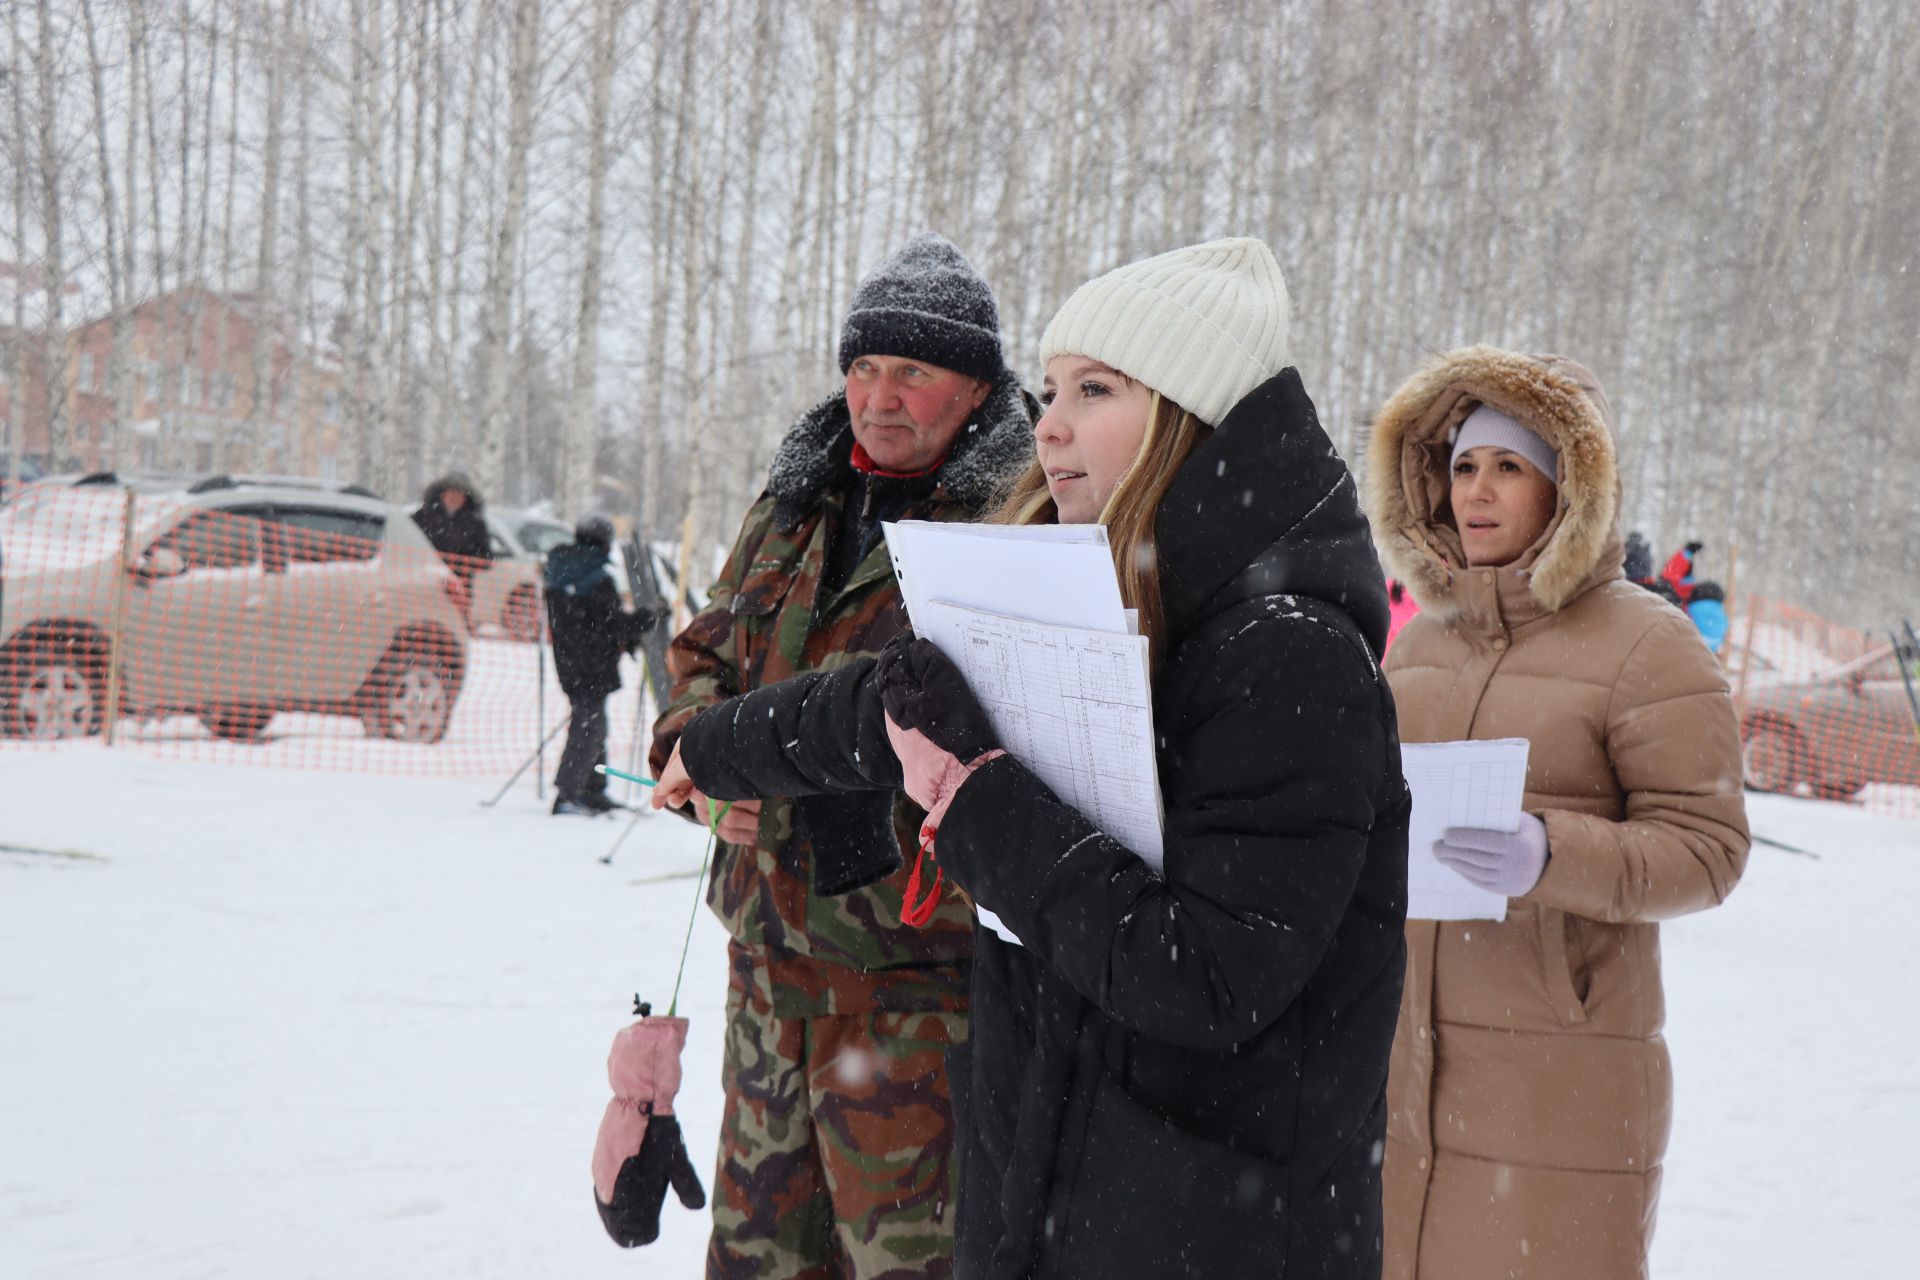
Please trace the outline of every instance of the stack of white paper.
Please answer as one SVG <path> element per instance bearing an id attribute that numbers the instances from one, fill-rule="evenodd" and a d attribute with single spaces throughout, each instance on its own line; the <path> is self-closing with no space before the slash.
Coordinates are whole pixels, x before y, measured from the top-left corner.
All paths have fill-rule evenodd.
<path id="1" fill-rule="evenodd" d="M 1063 800 L 1159 871 L 1163 866 L 1162 815 L 1154 750 L 1148 644 L 1137 632 L 1137 616 L 1123 605 L 1102 525 L 1002 526 L 904 522 L 885 525 L 889 548 L 915 632 L 937 644 L 960 668 L 988 714 L 1005 749 L 1024 763 Z M 980 910 L 981 921 L 1010 940 L 1018 941 L 990 912 Z"/>
<path id="2" fill-rule="evenodd" d="M 1409 835 L 1408 918 L 1436 920 L 1505 919 L 1508 900 L 1503 896 L 1477 887 L 1433 857 L 1432 846 L 1448 827 L 1475 827 L 1510 832 L 1519 830 L 1529 745 L 1525 738 L 1402 745 L 1402 769 L 1413 796 Z"/>

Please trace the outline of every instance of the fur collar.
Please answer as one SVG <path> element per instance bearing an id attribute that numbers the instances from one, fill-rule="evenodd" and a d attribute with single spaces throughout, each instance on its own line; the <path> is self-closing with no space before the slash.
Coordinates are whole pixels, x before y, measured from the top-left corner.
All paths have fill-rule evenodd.
<path id="1" fill-rule="evenodd" d="M 1617 522 L 1620 485 L 1609 402 L 1591 372 L 1562 357 L 1521 355 L 1486 345 L 1446 352 L 1429 361 L 1401 386 L 1376 417 L 1369 440 L 1366 497 L 1375 540 L 1388 571 L 1407 585 L 1422 607 L 1444 617 L 1456 612 L 1452 581 L 1466 562 L 1452 524 L 1436 516 L 1447 497 L 1449 441 L 1453 428 L 1479 403 L 1488 403 L 1535 428 L 1560 452 L 1559 511 L 1540 542 L 1513 567 L 1524 574 L 1530 594 L 1543 610 L 1555 612 L 1619 565 L 1620 543 Z"/>
<path id="2" fill-rule="evenodd" d="M 1011 373 L 1004 374 L 958 435 L 938 475 L 939 491 L 977 515 L 983 512 L 1034 460 L 1033 426 L 1039 415 L 1037 404 Z M 767 491 L 776 499 L 775 522 L 784 531 L 790 531 L 818 509 L 827 492 L 851 484 L 855 474 L 850 461 L 853 440 L 844 388 L 809 408 L 787 431 L 776 452 L 769 473 Z"/>

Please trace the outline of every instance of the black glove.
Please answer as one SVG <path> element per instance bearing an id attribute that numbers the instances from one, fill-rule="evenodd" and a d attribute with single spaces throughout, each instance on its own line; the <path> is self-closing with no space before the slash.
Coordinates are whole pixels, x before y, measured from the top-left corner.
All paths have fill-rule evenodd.
<path id="1" fill-rule="evenodd" d="M 990 719 L 973 694 L 961 670 L 930 640 L 917 638 L 902 645 L 891 645 L 882 653 L 875 670 L 886 715 L 902 729 L 917 730 L 964 765 L 999 747 Z"/>
<path id="2" fill-rule="evenodd" d="M 686 1151 L 677 1117 L 669 1114 L 650 1117 L 639 1152 L 624 1162 L 619 1170 L 611 1203 L 595 1202 L 606 1230 L 616 1243 L 627 1248 L 653 1243 L 659 1237 L 662 1208 L 669 1182 L 686 1208 L 696 1210 L 706 1207 L 705 1193 Z"/>

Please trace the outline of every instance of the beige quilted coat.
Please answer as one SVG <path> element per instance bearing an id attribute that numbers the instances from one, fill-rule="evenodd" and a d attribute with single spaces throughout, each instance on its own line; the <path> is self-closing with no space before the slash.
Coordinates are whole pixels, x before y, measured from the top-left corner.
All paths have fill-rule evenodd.
<path id="1" fill-rule="evenodd" d="M 1720 904 L 1741 875 L 1748 849 L 1737 726 L 1723 673 L 1684 615 L 1622 577 L 1623 548 L 1617 525 L 1619 485 L 1607 400 L 1590 373 L 1572 362 L 1480 347 L 1443 354 L 1421 369 L 1381 411 L 1369 444 L 1368 509 L 1388 572 L 1409 585 L 1424 610 L 1398 637 L 1386 661 L 1405 742 L 1526 737 L 1531 745 L 1524 807 L 1547 825 L 1550 858 L 1541 882 L 1498 922 L 1408 922 L 1408 977 L 1391 1061 L 1385 1191 L 1387 1280 L 1645 1276 L 1672 1106 L 1657 921 Z M 1466 568 L 1447 504 L 1449 432 L 1482 401 L 1536 427 L 1560 452 L 1560 507 L 1548 530 L 1520 560 L 1502 569 Z"/>

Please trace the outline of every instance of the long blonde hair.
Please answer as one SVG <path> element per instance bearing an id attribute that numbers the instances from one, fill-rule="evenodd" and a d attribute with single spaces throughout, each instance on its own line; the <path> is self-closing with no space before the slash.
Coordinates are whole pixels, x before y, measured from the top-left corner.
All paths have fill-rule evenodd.
<path id="1" fill-rule="evenodd" d="M 1107 527 L 1109 543 L 1124 605 L 1139 611 L 1141 633 L 1148 637 L 1156 665 L 1163 649 L 1165 622 L 1154 533 L 1159 506 L 1176 473 L 1191 453 L 1214 429 L 1155 390 L 1151 395 L 1146 432 L 1131 464 L 1118 482 L 1097 522 Z M 1013 482 L 986 521 L 1001 524 L 1057 523 L 1058 511 L 1047 486 L 1045 470 L 1037 458 L 1033 465 Z M 1136 381 L 1120 374 L 1131 385 Z"/>

